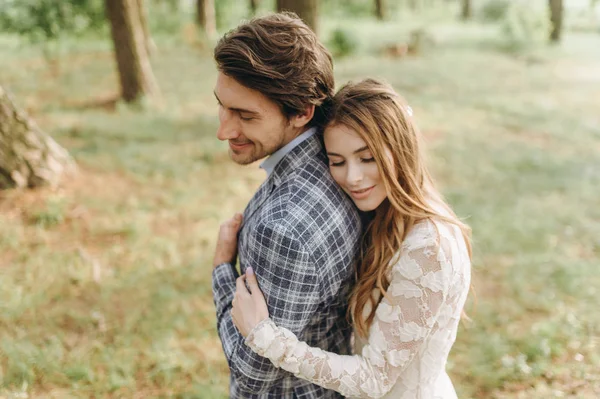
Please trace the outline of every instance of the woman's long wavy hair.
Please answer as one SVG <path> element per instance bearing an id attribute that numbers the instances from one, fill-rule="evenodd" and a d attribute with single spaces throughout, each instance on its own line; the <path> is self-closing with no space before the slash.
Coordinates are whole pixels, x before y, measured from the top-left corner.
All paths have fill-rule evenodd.
<path id="1" fill-rule="evenodd" d="M 387 199 L 375 210 L 374 215 L 365 232 L 362 251 L 356 269 L 356 284 L 351 294 L 349 312 L 355 329 L 361 337 L 366 337 L 374 318 L 377 306 L 386 293 L 390 283 L 386 275 L 390 265 L 398 259 L 403 240 L 416 222 L 429 218 L 452 223 L 460 227 L 471 257 L 470 228 L 460 220 L 445 202 L 435 187 L 431 176 L 427 169 L 422 151 L 421 135 L 412 117 L 412 112 L 403 99 L 388 84 L 372 79 L 367 79 L 357 83 L 348 83 L 335 96 L 327 127 L 343 125 L 359 133 L 374 157 L 387 192 Z M 362 317 L 366 304 L 372 305 L 368 317 Z M 376 287 L 382 293 L 377 300 L 372 294 Z"/>

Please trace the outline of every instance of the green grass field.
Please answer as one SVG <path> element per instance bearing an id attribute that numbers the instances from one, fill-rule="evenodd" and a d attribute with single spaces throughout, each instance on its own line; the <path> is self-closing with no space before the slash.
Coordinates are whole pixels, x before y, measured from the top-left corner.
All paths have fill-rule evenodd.
<path id="1" fill-rule="evenodd" d="M 238 167 L 228 159 L 226 145 L 216 140 L 217 112 L 212 90 L 216 75 L 209 46 L 199 46 L 190 30 L 182 29 L 181 35 L 157 37 L 158 51 L 153 62 L 166 104 L 160 111 L 135 112 L 117 103 L 118 83 L 110 42 L 91 38 L 71 43 L 57 70 L 50 70 L 38 51 L 7 36 L 0 36 L 0 81 L 48 133 L 72 153 L 81 168 L 57 190 L 0 192 L 0 398 L 226 398 L 229 373 L 216 332 L 210 283 L 212 252 L 219 222 L 244 206 L 265 175 L 256 166 Z M 472 24 L 440 23 L 431 28 L 437 44 L 419 56 L 391 58 L 380 55 L 372 44 L 406 36 L 412 25 L 354 21 L 362 27 L 360 52 L 351 58 L 336 60 L 337 83 L 373 76 L 386 79 L 407 98 L 426 137 L 431 167 L 448 200 L 474 230 L 474 282 L 467 310 L 473 321 L 462 325 L 448 367 L 461 398 L 593 398 L 600 397 L 600 162 L 600 34 L 596 32 L 568 32 L 561 46 L 517 53 L 502 52 L 495 43 L 496 29 Z"/>

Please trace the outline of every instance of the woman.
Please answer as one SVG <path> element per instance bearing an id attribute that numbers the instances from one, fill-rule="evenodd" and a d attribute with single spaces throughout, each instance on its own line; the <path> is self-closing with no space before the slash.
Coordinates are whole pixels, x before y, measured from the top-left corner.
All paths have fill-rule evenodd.
<path id="1" fill-rule="evenodd" d="M 470 229 L 458 219 L 435 188 L 422 157 L 419 132 L 411 117 L 411 111 L 390 86 L 371 79 L 355 84 L 347 84 L 335 96 L 332 114 L 324 132 L 325 147 L 329 158 L 331 174 L 360 210 L 374 213 L 364 236 L 363 250 L 357 266 L 356 281 L 349 303 L 349 309 L 355 333 L 355 356 L 342 356 L 308 346 L 289 331 L 274 324 L 269 318 L 266 304 L 251 268 L 238 281 L 232 312 L 234 322 L 250 348 L 296 376 L 351 397 L 430 398 L 456 398 L 456 394 L 445 369 L 448 354 L 455 340 L 460 318 L 470 285 Z M 231 236 L 227 240 L 233 243 L 240 223 L 239 216 L 224 226 Z"/>

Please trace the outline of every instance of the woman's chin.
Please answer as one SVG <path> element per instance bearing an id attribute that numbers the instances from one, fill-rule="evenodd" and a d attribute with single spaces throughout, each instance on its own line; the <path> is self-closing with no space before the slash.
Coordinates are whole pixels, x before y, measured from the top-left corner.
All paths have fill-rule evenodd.
<path id="1" fill-rule="evenodd" d="M 381 202 L 376 203 L 370 202 L 372 203 L 367 202 L 357 201 L 353 201 L 355 205 L 360 211 L 365 212 L 369 212 L 373 211 L 378 208 L 381 203 Z"/>

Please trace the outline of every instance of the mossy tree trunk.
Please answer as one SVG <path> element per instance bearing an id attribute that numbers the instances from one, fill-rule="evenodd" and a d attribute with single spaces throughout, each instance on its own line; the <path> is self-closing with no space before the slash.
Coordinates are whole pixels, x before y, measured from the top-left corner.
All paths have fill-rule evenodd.
<path id="1" fill-rule="evenodd" d="M 384 0 L 375 0 L 375 14 L 377 18 L 377 19 L 382 20 L 386 19 L 386 1 Z"/>
<path id="2" fill-rule="evenodd" d="M 260 0 L 249 0 L 249 4 L 250 10 L 252 15 L 255 15 L 258 9 L 259 1 Z"/>
<path id="3" fill-rule="evenodd" d="M 551 21 L 552 27 L 550 35 L 550 41 L 554 43 L 558 43 L 560 41 L 562 32 L 563 12 L 563 0 L 549 0 L 549 4 L 551 17 Z"/>
<path id="4" fill-rule="evenodd" d="M 277 12 L 288 11 L 295 12 L 314 32 L 318 32 L 318 13 L 317 0 L 277 0 Z"/>
<path id="5" fill-rule="evenodd" d="M 471 0 L 462 0 L 461 18 L 464 20 L 468 20 L 471 19 L 472 15 L 472 5 Z"/>
<path id="6" fill-rule="evenodd" d="M 148 9 L 146 5 L 145 0 L 137 0 L 137 4 L 139 12 L 141 26 L 144 33 L 144 42 L 148 55 L 152 55 L 156 50 L 156 46 L 151 36 L 148 21 Z"/>
<path id="7" fill-rule="evenodd" d="M 56 186 L 64 175 L 75 171 L 76 167 L 74 162 L 66 150 L 56 143 L 52 138 L 42 131 L 32 119 L 17 107 L 5 89 L 0 85 L 0 189 L 15 188 L 33 188 L 46 185 Z"/>
<path id="8" fill-rule="evenodd" d="M 142 21 L 141 11 L 137 0 L 106 0 L 106 12 L 111 25 L 111 29 L 122 92 L 122 98 L 129 103 L 135 103 L 145 98 L 153 102 L 160 96 L 158 87 L 152 69 L 149 58 L 147 40 Z"/>
<path id="9" fill-rule="evenodd" d="M 203 31 L 206 37 L 210 38 L 216 36 L 216 20 L 214 0 L 197 0 L 197 22 L 200 27 Z"/>

